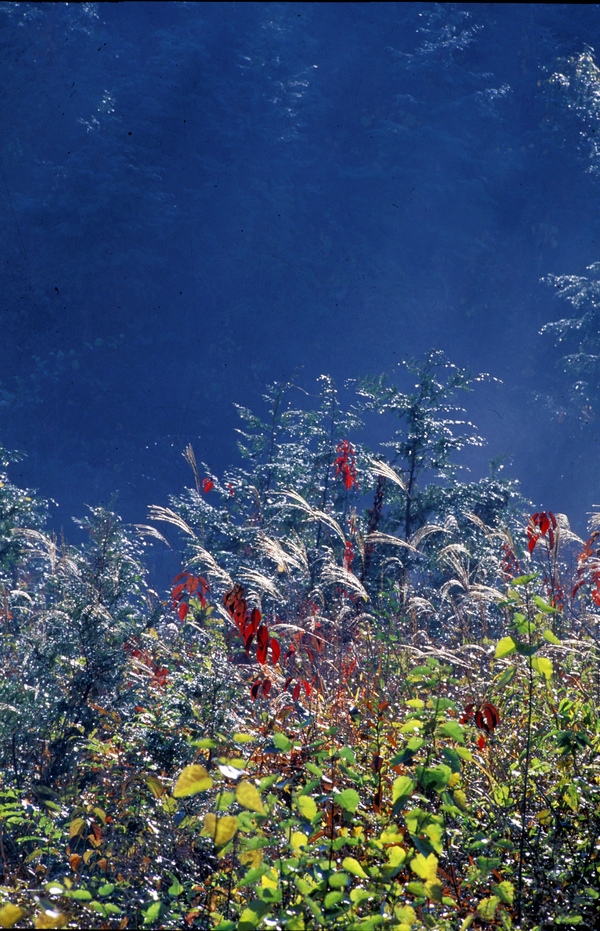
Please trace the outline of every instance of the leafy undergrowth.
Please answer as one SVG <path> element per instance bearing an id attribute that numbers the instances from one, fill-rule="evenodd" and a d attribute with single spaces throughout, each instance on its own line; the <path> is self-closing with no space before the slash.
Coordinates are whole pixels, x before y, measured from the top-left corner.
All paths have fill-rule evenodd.
<path id="1" fill-rule="evenodd" d="M 594 927 L 600 913 L 600 558 L 596 529 L 585 543 L 572 534 L 564 517 L 541 511 L 521 522 L 502 482 L 460 484 L 452 479 L 449 455 L 460 446 L 445 417 L 449 395 L 463 382 L 434 380 L 432 359 L 418 369 L 417 395 L 405 396 L 381 384 L 363 387 L 368 405 L 391 406 L 406 419 L 389 461 L 371 454 L 342 435 L 357 423 L 337 411 L 335 395 L 327 382 L 317 417 L 284 408 L 275 394 L 270 423 L 251 421 L 250 470 L 202 478 L 191 448 L 186 450 L 197 488 L 151 515 L 184 535 L 186 565 L 163 602 L 145 583 L 142 544 L 112 513 L 95 509 L 88 520 L 89 546 L 71 549 L 43 532 L 41 504 L 0 475 L 0 600 L 1 640 L 0 927 L 48 928 L 363 929 L 425 929 Z M 445 481 L 425 482 L 435 463 L 444 467 Z M 372 497 L 360 514 L 361 494 Z"/>

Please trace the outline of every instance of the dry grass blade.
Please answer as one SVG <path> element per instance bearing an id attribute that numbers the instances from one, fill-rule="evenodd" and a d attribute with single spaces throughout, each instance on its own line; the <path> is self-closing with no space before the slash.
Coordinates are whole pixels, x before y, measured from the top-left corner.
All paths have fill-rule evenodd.
<path id="1" fill-rule="evenodd" d="M 335 519 L 323 511 L 312 507 L 300 494 L 292 490 L 287 490 L 276 494 L 288 499 L 290 507 L 293 507 L 303 511 L 307 514 L 316 522 L 320 522 L 331 528 L 345 545 L 346 537 L 340 526 Z"/>
<path id="2" fill-rule="evenodd" d="M 277 540 L 269 537 L 263 533 L 259 533 L 257 540 L 257 547 L 275 563 L 286 571 L 293 567 L 302 571 L 306 570 L 308 567 L 306 559 L 302 553 L 298 554 L 298 548 L 296 544 L 288 544 L 288 550 L 284 550 L 283 545 Z"/>
<path id="3" fill-rule="evenodd" d="M 201 488 L 199 472 L 198 471 L 196 457 L 192 445 L 189 443 L 182 454 L 192 469 L 194 475 L 197 492 L 200 496 L 201 493 Z"/>
<path id="4" fill-rule="evenodd" d="M 151 505 L 149 508 L 149 519 L 169 523 L 176 527 L 186 534 L 190 536 L 195 540 L 197 539 L 195 533 L 192 529 L 180 516 L 170 509 L 161 506 Z"/>
<path id="5" fill-rule="evenodd" d="M 281 593 L 271 579 L 256 571 L 242 565 L 238 571 L 239 578 L 254 586 L 259 592 L 268 594 L 275 599 L 281 600 Z"/>
<path id="6" fill-rule="evenodd" d="M 196 542 L 194 549 L 196 554 L 188 563 L 190 567 L 197 564 L 205 566 L 215 579 L 227 586 L 228 588 L 233 586 L 233 581 L 229 573 L 220 566 L 209 552 Z"/>
<path id="7" fill-rule="evenodd" d="M 157 539 L 163 543 L 169 548 L 172 549 L 171 545 L 165 537 L 155 528 L 149 525 L 141 524 L 135 524 L 134 527 L 138 535 L 150 537 Z"/>
<path id="8" fill-rule="evenodd" d="M 397 485 L 407 494 L 407 489 L 406 484 L 399 474 L 390 466 L 386 463 L 372 460 L 370 464 L 372 474 L 378 476 L 382 476 L 388 479 L 393 483 Z"/>
<path id="9" fill-rule="evenodd" d="M 321 579 L 323 583 L 327 585 L 334 584 L 342 586 L 350 590 L 359 596 L 365 601 L 369 600 L 367 592 L 356 576 L 345 568 L 337 566 L 334 562 L 329 562 L 324 567 L 321 574 Z"/>
<path id="10" fill-rule="evenodd" d="M 393 535 L 383 533 L 378 531 L 375 531 L 366 535 L 364 539 L 365 544 L 375 544 L 379 543 L 384 544 L 388 544 L 405 548 L 417 554 L 418 554 L 418 550 L 412 544 L 408 543 L 400 538 Z"/>

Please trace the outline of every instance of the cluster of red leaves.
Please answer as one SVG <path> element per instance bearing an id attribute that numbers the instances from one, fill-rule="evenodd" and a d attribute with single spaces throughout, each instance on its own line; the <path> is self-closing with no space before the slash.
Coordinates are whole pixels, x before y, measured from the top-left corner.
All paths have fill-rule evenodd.
<path id="1" fill-rule="evenodd" d="M 500 724 L 500 716 L 497 708 L 491 702 L 484 702 L 480 705 L 470 702 L 466 705 L 464 714 L 460 721 L 461 724 L 474 723 L 479 729 L 484 731 L 487 735 L 491 735 L 496 727 Z M 478 745 L 481 750 L 485 745 L 485 738 L 481 734 L 478 740 Z"/>
<path id="2" fill-rule="evenodd" d="M 249 609 L 245 596 L 245 589 L 240 584 L 236 583 L 233 588 L 224 594 L 223 603 L 244 643 L 244 647 L 248 656 L 252 644 L 256 640 L 256 660 L 262 665 L 266 665 L 269 648 L 271 652 L 271 662 L 274 667 L 278 663 L 281 650 L 278 641 L 270 635 L 268 628 L 262 621 L 262 615 L 258 608 Z M 271 689 L 272 684 L 270 678 L 262 678 L 256 680 L 251 687 L 251 695 L 254 700 L 257 696 L 261 688 L 265 698 Z"/>
<path id="3" fill-rule="evenodd" d="M 512 548 L 506 543 L 503 544 L 502 572 L 506 581 L 517 577 L 523 574 L 520 564 Z"/>
<path id="4" fill-rule="evenodd" d="M 343 556 L 344 567 L 348 572 L 352 572 L 352 565 L 354 557 L 354 552 L 353 545 L 351 541 L 346 541 L 345 548 Z"/>
<path id="5" fill-rule="evenodd" d="M 184 572 L 177 575 L 173 581 L 174 586 L 171 593 L 172 601 L 174 609 L 176 610 L 181 621 L 185 620 L 189 610 L 189 603 L 191 598 L 194 597 L 198 599 L 203 609 L 206 607 L 206 595 L 210 590 L 208 583 L 204 577 L 198 577 L 188 572 Z"/>
<path id="6" fill-rule="evenodd" d="M 553 550 L 555 543 L 555 532 L 557 525 L 557 521 L 552 511 L 534 513 L 531 517 L 527 528 L 528 546 L 529 553 L 531 554 L 540 538 L 547 535 L 548 549 Z"/>
<path id="7" fill-rule="evenodd" d="M 334 463 L 334 474 L 336 477 L 341 476 L 347 491 L 354 487 L 358 488 L 358 484 L 355 463 L 355 452 L 353 447 L 348 440 L 344 440 L 337 445 L 336 451 L 338 455 Z"/>
<path id="8" fill-rule="evenodd" d="M 207 494 L 214 488 L 214 483 L 212 479 L 206 477 L 201 481 L 201 486 L 204 493 Z"/>
<path id="9" fill-rule="evenodd" d="M 572 591 L 573 599 L 582 586 L 588 585 L 592 586 L 590 593 L 595 604 L 600 607 L 600 547 L 596 546 L 596 542 L 600 535 L 600 531 L 595 531 L 590 537 L 586 543 L 584 549 L 578 557 L 578 565 L 576 581 Z"/>
<path id="10" fill-rule="evenodd" d="M 128 655 L 138 663 L 148 668 L 151 673 L 151 684 L 157 686 L 164 688 L 168 677 L 168 668 L 157 664 L 147 650 L 144 649 L 134 642 L 127 641 L 123 644 L 123 648 Z"/>

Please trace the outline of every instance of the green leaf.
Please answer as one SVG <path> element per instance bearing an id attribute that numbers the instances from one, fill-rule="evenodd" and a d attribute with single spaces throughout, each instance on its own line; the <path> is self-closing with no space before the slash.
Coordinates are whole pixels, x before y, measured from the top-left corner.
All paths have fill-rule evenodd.
<path id="1" fill-rule="evenodd" d="M 184 888 L 177 878 L 173 876 L 173 881 L 171 885 L 168 889 L 168 894 L 171 896 L 176 897 L 180 895 L 184 892 Z"/>
<path id="2" fill-rule="evenodd" d="M 345 810 L 354 813 L 357 809 L 361 800 L 356 790 L 349 788 L 337 794 L 334 798 L 335 803 L 341 806 Z"/>
<path id="3" fill-rule="evenodd" d="M 512 905 L 514 900 L 514 885 L 508 881 L 503 881 L 500 883 L 492 887 L 494 892 L 504 904 Z"/>
<path id="4" fill-rule="evenodd" d="M 477 910 L 483 921 L 491 921 L 494 919 L 497 907 L 500 901 L 499 896 L 490 896 L 492 897 L 482 899 L 477 906 Z"/>
<path id="5" fill-rule="evenodd" d="M 558 612 L 557 608 L 551 606 L 539 596 L 534 595 L 532 599 L 534 603 L 542 613 L 552 614 Z"/>
<path id="6" fill-rule="evenodd" d="M 367 879 L 369 878 L 367 874 L 364 870 L 359 861 L 352 857 L 346 857 L 342 862 L 343 868 L 349 873 L 360 878 Z"/>
<path id="7" fill-rule="evenodd" d="M 340 891 L 331 891 L 325 895 L 324 904 L 326 908 L 330 908 L 334 906 L 340 902 L 344 897 L 344 893 Z"/>
<path id="8" fill-rule="evenodd" d="M 173 794 L 175 798 L 185 797 L 193 795 L 212 787 L 213 781 L 204 766 L 198 765 L 191 765 L 184 768 L 177 781 Z"/>
<path id="9" fill-rule="evenodd" d="M 234 733 L 232 740 L 237 743 L 244 744 L 253 742 L 257 739 L 253 736 L 248 734 L 240 733 Z"/>
<path id="10" fill-rule="evenodd" d="M 109 895 L 114 891 L 115 887 L 114 883 L 107 883 L 100 886 L 97 891 L 97 895 L 103 897 Z"/>
<path id="11" fill-rule="evenodd" d="M 411 796 L 415 788 L 416 783 L 409 776 L 401 776 L 394 780 L 392 794 L 393 803 L 400 805 Z"/>
<path id="12" fill-rule="evenodd" d="M 533 581 L 538 577 L 538 573 L 532 573 L 534 574 L 523 575 L 516 578 L 510 581 L 510 585 L 514 587 L 526 585 Z"/>
<path id="13" fill-rule="evenodd" d="M 497 677 L 496 682 L 497 687 L 502 688 L 506 686 L 511 683 L 515 676 L 517 671 L 515 666 L 509 666 Z"/>
<path id="14" fill-rule="evenodd" d="M 435 882 L 437 875 L 438 859 L 433 853 L 426 857 L 419 853 L 411 860 L 410 865 L 412 871 L 416 873 L 419 878 L 427 882 Z"/>
<path id="15" fill-rule="evenodd" d="M 318 814 L 317 806 L 313 798 L 309 796 L 300 795 L 295 798 L 295 803 L 303 818 L 311 822 L 315 820 Z"/>
<path id="16" fill-rule="evenodd" d="M 162 901 L 155 901 L 144 911 L 143 909 L 144 919 L 144 925 L 146 926 L 151 925 L 156 923 L 160 917 L 162 910 Z"/>
<path id="17" fill-rule="evenodd" d="M 497 644 L 495 654 L 495 658 L 500 659 L 517 651 L 517 645 L 512 637 L 508 636 L 501 639 Z"/>
<path id="18" fill-rule="evenodd" d="M 552 644 L 557 645 L 561 643 L 560 639 L 551 631 L 551 630 L 547 629 L 542 631 L 542 635 L 546 641 Z"/>
<path id="19" fill-rule="evenodd" d="M 281 752 L 288 752 L 292 747 L 292 742 L 288 739 L 286 735 L 280 732 L 277 732 L 272 735 L 272 740 L 275 747 Z"/>
<path id="20" fill-rule="evenodd" d="M 549 658 L 538 656 L 534 656 L 532 660 L 532 666 L 535 671 L 544 676 L 548 683 L 553 673 L 553 666 L 552 662 Z"/>
<path id="21" fill-rule="evenodd" d="M 449 737 L 457 742 L 461 743 L 465 743 L 464 728 L 456 721 L 447 721 L 438 728 L 438 733 Z"/>

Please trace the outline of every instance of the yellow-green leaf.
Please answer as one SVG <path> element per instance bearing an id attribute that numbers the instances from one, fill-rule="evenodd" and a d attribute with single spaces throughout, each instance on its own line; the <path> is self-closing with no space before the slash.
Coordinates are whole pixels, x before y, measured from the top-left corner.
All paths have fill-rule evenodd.
<path id="1" fill-rule="evenodd" d="M 237 785 L 235 792 L 236 799 L 243 807 L 261 814 L 265 814 L 265 810 L 261 798 L 260 794 L 256 787 L 249 781 L 244 780 Z"/>
<path id="2" fill-rule="evenodd" d="M 146 778 L 146 784 L 151 791 L 155 798 L 160 798 L 165 791 L 166 791 L 164 786 L 159 778 L 153 775 L 151 775 Z"/>
<path id="3" fill-rule="evenodd" d="M 81 818 L 76 818 L 70 823 L 69 828 L 69 837 L 70 839 L 81 834 L 85 825 L 85 819 Z"/>
<path id="4" fill-rule="evenodd" d="M 12 928 L 15 923 L 19 920 L 24 913 L 23 909 L 10 903 L 8 903 L 0 908 L 0 927 L 5 928 Z"/>
<path id="5" fill-rule="evenodd" d="M 401 798 L 409 798 L 415 787 L 415 783 L 409 776 L 400 776 L 394 780 L 392 792 L 392 799 L 394 803 Z"/>
<path id="6" fill-rule="evenodd" d="M 542 631 L 542 635 L 546 641 L 557 646 L 561 641 L 551 630 L 547 629 Z"/>
<path id="7" fill-rule="evenodd" d="M 505 880 L 497 885 L 493 886 L 493 891 L 505 904 L 512 905 L 514 900 L 514 885 L 510 882 Z"/>
<path id="8" fill-rule="evenodd" d="M 363 879 L 368 879 L 368 876 L 359 862 L 354 857 L 345 857 L 342 863 L 343 868 L 348 872 Z"/>
<path id="9" fill-rule="evenodd" d="M 309 796 L 300 795 L 296 799 L 296 804 L 302 816 L 309 821 L 313 821 L 317 815 L 317 807 L 315 801 Z"/>
<path id="10" fill-rule="evenodd" d="M 62 913 L 53 909 L 44 909 L 35 917 L 34 924 L 34 929 L 51 929 L 62 928 L 66 925 L 68 918 Z"/>
<path id="11" fill-rule="evenodd" d="M 345 810 L 354 813 L 358 807 L 360 800 L 358 793 L 352 787 L 344 790 L 335 796 L 335 802 Z"/>
<path id="12" fill-rule="evenodd" d="M 491 921 L 494 919 L 496 910 L 500 900 L 498 896 L 490 896 L 492 897 L 482 899 L 477 906 L 477 911 L 484 921 Z"/>
<path id="13" fill-rule="evenodd" d="M 509 655 L 516 651 L 516 644 L 513 638 L 508 636 L 501 639 L 497 644 L 495 654 L 495 658 L 499 659 Z"/>
<path id="14" fill-rule="evenodd" d="M 308 843 L 308 837 L 304 833 L 297 831 L 292 831 L 290 839 L 290 845 L 295 855 L 301 853 L 302 848 L 306 847 Z"/>
<path id="15" fill-rule="evenodd" d="M 532 665 L 533 669 L 545 677 L 546 681 L 549 681 L 553 673 L 553 665 L 551 660 L 547 657 L 535 656 L 532 659 Z"/>
<path id="16" fill-rule="evenodd" d="M 173 794 L 174 798 L 187 797 L 208 789 L 213 786 L 213 781 L 204 766 L 198 765 L 191 765 L 184 768 L 177 781 Z"/>
<path id="17" fill-rule="evenodd" d="M 437 877 L 437 872 L 438 860 L 433 853 L 425 857 L 419 853 L 413 859 L 410 864 L 412 870 L 422 879 L 427 882 L 434 882 Z"/>
<path id="18" fill-rule="evenodd" d="M 207 813 L 204 818 L 204 826 L 201 833 L 210 836 L 217 847 L 223 846 L 233 837 L 237 830 L 238 825 L 237 820 L 234 816 L 224 816 L 219 818 L 213 813 Z"/>

